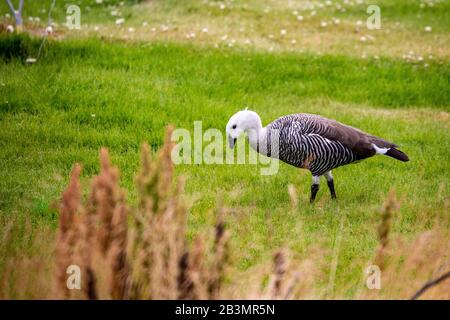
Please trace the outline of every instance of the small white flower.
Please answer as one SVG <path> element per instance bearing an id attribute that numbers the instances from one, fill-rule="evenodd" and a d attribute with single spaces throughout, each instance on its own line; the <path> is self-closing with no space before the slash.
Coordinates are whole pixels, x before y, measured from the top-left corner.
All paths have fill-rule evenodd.
<path id="1" fill-rule="evenodd" d="M 251 44 L 251 40 L 249 39 L 247 39 L 243 42 L 247 45 Z"/>
<path id="2" fill-rule="evenodd" d="M 154 27 L 152 27 L 151 30 L 152 32 L 156 32 L 156 28 Z"/>
<path id="3" fill-rule="evenodd" d="M 99 31 L 99 27 L 97 26 L 95 26 L 94 29 L 94 31 Z"/>
<path id="4" fill-rule="evenodd" d="M 8 25 L 6 29 L 8 31 L 6 32 L 13 33 L 14 31 L 14 27 L 12 25 Z"/>
<path id="5" fill-rule="evenodd" d="M 221 3 L 219 6 L 220 10 L 224 10 L 226 8 L 225 4 Z"/>
<path id="6" fill-rule="evenodd" d="M 270 34 L 268 35 L 269 39 L 273 39 L 274 37 L 274 35 L 272 34 Z"/>
<path id="7" fill-rule="evenodd" d="M 303 21 L 304 19 L 304 17 L 300 15 L 298 16 L 297 17 L 298 22 L 299 21 Z"/>
<path id="8" fill-rule="evenodd" d="M 194 39 L 196 36 L 197 35 L 193 32 L 191 32 L 187 34 L 186 37 L 188 39 Z"/>
<path id="9" fill-rule="evenodd" d="M 110 12 L 111 16 L 118 16 L 119 14 L 120 13 L 116 10 L 114 10 Z"/>
<path id="10" fill-rule="evenodd" d="M 297 16 L 298 15 L 298 11 L 296 10 L 295 9 L 292 13 L 292 14 Z"/>
<path id="11" fill-rule="evenodd" d="M 9 13 L 6 13 L 5 16 L 5 18 L 9 19 L 11 17 Z"/>
<path id="12" fill-rule="evenodd" d="M 360 20 L 359 19 L 356 23 L 357 26 L 362 26 L 363 22 Z"/>
<path id="13" fill-rule="evenodd" d="M 34 19 L 31 15 L 29 18 L 28 16 L 28 21 L 31 22 L 35 21 L 34 20 Z"/>
<path id="14" fill-rule="evenodd" d="M 225 41 L 228 37 L 228 35 L 223 35 L 221 38 L 222 41 Z"/>
<path id="15" fill-rule="evenodd" d="M 295 45 L 297 43 L 296 39 L 292 39 L 291 42 L 292 45 Z"/>
<path id="16" fill-rule="evenodd" d="M 118 18 L 120 19 L 116 19 L 115 24 L 119 26 L 123 25 L 125 21 L 125 19 L 123 18 Z"/>
<path id="17" fill-rule="evenodd" d="M 327 25 L 328 25 L 326 21 L 321 21 L 320 26 L 323 27 L 327 27 Z"/>
<path id="18" fill-rule="evenodd" d="M 430 26 L 426 26 L 425 29 L 426 32 L 431 32 L 432 31 L 432 27 Z"/>
<path id="19" fill-rule="evenodd" d="M 129 27 L 128 30 L 129 33 L 133 33 L 135 30 L 135 28 L 131 27 Z"/>
<path id="20" fill-rule="evenodd" d="M 94 118 L 96 117 L 96 114 L 91 114 L 91 117 Z"/>
<path id="21" fill-rule="evenodd" d="M 202 28 L 202 33 L 208 33 L 209 29 L 207 27 L 203 27 L 205 28 Z"/>
<path id="22" fill-rule="evenodd" d="M 418 61 L 422 61 L 425 59 L 421 56 L 418 56 L 417 59 Z"/>
<path id="23" fill-rule="evenodd" d="M 365 36 L 361 36 L 360 39 L 361 42 L 365 42 L 367 40 Z"/>
<path id="24" fill-rule="evenodd" d="M 287 31 L 285 29 L 281 29 L 280 32 L 281 35 L 283 36 L 287 34 Z"/>
<path id="25" fill-rule="evenodd" d="M 26 61 L 27 64 L 32 64 L 36 63 L 36 59 L 34 58 L 27 58 Z"/>
<path id="26" fill-rule="evenodd" d="M 310 16 L 314 16 L 318 13 L 314 10 L 312 12 L 311 10 Z"/>
<path id="27" fill-rule="evenodd" d="M 45 30 L 45 34 L 48 35 L 53 34 L 53 28 L 51 26 L 47 26 Z"/>
<path id="28" fill-rule="evenodd" d="M 103 0 L 96 0 L 94 1 L 98 4 L 102 4 L 103 2 Z"/>
<path id="29" fill-rule="evenodd" d="M 35 17 L 34 20 L 37 24 L 38 23 L 40 22 L 40 18 L 39 17 Z"/>
<path id="30" fill-rule="evenodd" d="M 161 28 L 162 33 L 163 32 L 167 32 L 169 29 L 169 27 L 165 25 L 162 25 Z"/>
<path id="31" fill-rule="evenodd" d="M 145 20 L 142 24 L 143 27 L 147 27 L 148 26 L 148 22 L 146 21 Z"/>

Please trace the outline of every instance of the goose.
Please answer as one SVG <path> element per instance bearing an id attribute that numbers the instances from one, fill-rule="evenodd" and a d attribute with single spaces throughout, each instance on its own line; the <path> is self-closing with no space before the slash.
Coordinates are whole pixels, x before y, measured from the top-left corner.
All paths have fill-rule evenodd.
<path id="1" fill-rule="evenodd" d="M 325 176 L 332 199 L 336 199 L 336 195 L 333 176 L 331 170 L 341 166 L 360 161 L 378 154 L 388 156 L 404 162 L 410 161 L 408 156 L 397 148 L 396 144 L 364 132 L 358 129 L 318 115 L 301 113 L 282 116 L 264 127 L 259 116 L 256 112 L 247 109 L 235 113 L 229 120 L 226 126 L 226 133 L 230 148 L 233 148 L 239 136 L 244 133 L 251 147 L 258 152 L 266 156 L 278 159 L 293 166 L 309 170 L 312 175 L 310 202 L 314 202 L 319 188 L 320 177 Z"/>

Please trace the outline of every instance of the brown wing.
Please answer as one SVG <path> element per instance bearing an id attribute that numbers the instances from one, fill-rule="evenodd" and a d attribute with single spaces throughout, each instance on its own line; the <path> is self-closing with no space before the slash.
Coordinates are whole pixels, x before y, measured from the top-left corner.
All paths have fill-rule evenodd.
<path id="1" fill-rule="evenodd" d="M 385 140 L 366 133 L 358 129 L 338 122 L 333 120 L 318 116 L 316 116 L 316 120 L 319 124 L 319 126 L 323 131 L 319 133 L 327 139 L 337 141 L 351 149 L 357 157 L 358 160 L 367 158 L 375 155 L 376 151 L 372 144 L 373 142 L 377 147 L 384 148 L 388 148 L 395 147 L 395 144 Z"/>

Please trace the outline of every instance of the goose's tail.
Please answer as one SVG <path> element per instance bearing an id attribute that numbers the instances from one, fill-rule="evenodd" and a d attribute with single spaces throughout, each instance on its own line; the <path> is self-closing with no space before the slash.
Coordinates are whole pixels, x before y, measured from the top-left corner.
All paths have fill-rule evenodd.
<path id="1" fill-rule="evenodd" d="M 391 147 L 386 151 L 385 155 L 401 161 L 405 162 L 409 161 L 409 157 L 403 152 L 399 150 L 394 147 Z"/>

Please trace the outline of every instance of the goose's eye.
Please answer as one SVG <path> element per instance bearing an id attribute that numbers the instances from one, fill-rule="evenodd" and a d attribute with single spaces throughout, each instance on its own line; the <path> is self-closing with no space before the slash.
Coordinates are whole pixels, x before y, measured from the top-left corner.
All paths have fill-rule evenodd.
<path id="1" fill-rule="evenodd" d="M 232 129 L 236 129 L 237 125 L 236 124 L 232 126 Z"/>

